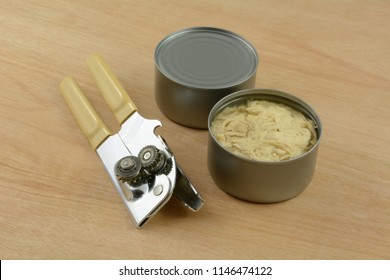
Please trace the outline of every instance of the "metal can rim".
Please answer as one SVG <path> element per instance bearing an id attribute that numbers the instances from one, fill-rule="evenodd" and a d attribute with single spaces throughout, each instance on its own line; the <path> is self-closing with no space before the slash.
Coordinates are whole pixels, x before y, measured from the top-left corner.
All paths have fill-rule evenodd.
<path id="1" fill-rule="evenodd" d="M 245 82 L 249 79 L 254 75 L 255 75 L 259 66 L 259 57 L 258 53 L 255 48 L 250 42 L 240 35 L 234 32 L 225 29 L 214 27 L 201 26 L 199 27 L 192 27 L 179 30 L 171 33 L 162 39 L 158 44 L 155 49 L 154 54 L 154 62 L 156 67 L 160 73 L 173 82 L 181 86 L 192 89 L 211 90 L 215 90 L 232 88 L 237 86 Z M 213 86 L 193 85 L 185 83 L 176 77 L 164 70 L 164 68 L 160 65 L 159 60 L 159 54 L 161 49 L 165 43 L 176 38 L 177 37 L 187 33 L 198 32 L 203 32 L 205 31 L 212 33 L 222 34 L 231 37 L 233 37 L 247 46 L 252 53 L 255 61 L 253 68 L 248 75 L 235 82 L 230 84 L 226 84 L 222 86 Z"/>

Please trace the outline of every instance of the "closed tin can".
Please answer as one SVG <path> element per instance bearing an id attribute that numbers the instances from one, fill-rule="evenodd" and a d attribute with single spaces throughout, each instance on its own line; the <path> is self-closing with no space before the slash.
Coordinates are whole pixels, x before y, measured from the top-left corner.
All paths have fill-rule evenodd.
<path id="1" fill-rule="evenodd" d="M 236 92 L 220 100 L 211 110 L 208 120 L 209 133 L 208 150 L 208 166 L 210 174 L 219 188 L 233 196 L 248 201 L 262 203 L 272 203 L 286 200 L 296 196 L 304 190 L 309 184 L 312 179 L 315 169 L 318 149 L 322 133 L 322 124 L 316 112 L 306 103 L 300 99 L 288 93 L 270 89 L 252 89 Z M 240 156 L 229 151 L 220 144 L 210 128 L 214 119 L 224 108 L 241 104 L 249 100 L 265 100 L 286 105 L 300 112 L 314 124 L 317 139 L 315 143 L 309 150 L 297 157 L 281 161 L 273 162 L 253 160 Z"/>
<path id="2" fill-rule="evenodd" d="M 218 28 L 206 27 L 195 27 L 178 31 L 169 35 L 158 44 L 155 50 L 155 99 L 161 111 L 170 119 L 182 125 L 195 128 L 207 129 L 208 116 L 211 109 L 220 99 L 233 92 L 254 87 L 255 83 L 258 64 L 258 56 L 254 47 L 242 37 L 232 32 Z"/>

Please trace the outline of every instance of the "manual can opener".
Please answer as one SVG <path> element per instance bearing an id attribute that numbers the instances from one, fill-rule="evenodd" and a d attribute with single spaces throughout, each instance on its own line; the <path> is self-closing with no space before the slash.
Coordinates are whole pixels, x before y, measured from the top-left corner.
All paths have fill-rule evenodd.
<path id="1" fill-rule="evenodd" d="M 142 226 L 167 203 L 173 194 L 191 210 L 196 211 L 200 209 L 205 202 L 177 164 L 174 156 L 161 136 L 155 135 L 154 131 L 158 126 L 162 126 L 161 121 L 145 119 L 138 112 L 136 107 L 123 87 L 99 54 L 95 54 L 88 59 L 87 64 L 106 102 L 114 114 L 121 127 L 118 133 L 112 134 L 94 109 L 76 81 L 70 76 L 65 78 L 60 84 L 60 90 L 65 99 L 67 104 L 88 140 L 99 156 L 116 189 L 138 228 Z"/>

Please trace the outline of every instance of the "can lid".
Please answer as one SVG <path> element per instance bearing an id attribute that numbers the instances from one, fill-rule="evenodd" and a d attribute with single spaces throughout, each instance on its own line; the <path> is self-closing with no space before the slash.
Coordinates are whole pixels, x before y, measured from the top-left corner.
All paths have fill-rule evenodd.
<path id="1" fill-rule="evenodd" d="M 170 79 L 180 84 L 190 87 L 206 89 L 214 89 L 231 87 L 241 83 L 249 78 L 256 72 L 258 64 L 258 56 L 254 47 L 242 37 L 229 31 L 221 29 L 208 27 L 195 27 L 176 32 L 168 36 L 159 43 L 155 51 L 155 61 L 156 65 L 162 73 Z"/>

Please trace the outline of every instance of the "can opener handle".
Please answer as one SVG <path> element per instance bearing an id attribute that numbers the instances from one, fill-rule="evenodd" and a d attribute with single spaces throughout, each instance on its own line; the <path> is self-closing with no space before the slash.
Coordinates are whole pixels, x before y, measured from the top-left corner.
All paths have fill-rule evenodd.
<path id="1" fill-rule="evenodd" d="M 78 84 L 73 77 L 67 76 L 60 84 L 60 89 L 63 96 L 68 106 L 86 137 L 93 148 L 96 150 L 101 143 L 111 134 L 109 130 L 98 114 L 93 107 L 83 92 Z"/>
<path id="2" fill-rule="evenodd" d="M 87 61 L 87 66 L 92 74 L 93 77 L 105 100 L 111 110 L 114 114 L 116 119 L 121 126 L 124 121 L 136 111 L 137 111 L 137 107 L 133 102 L 128 94 L 112 71 L 105 62 L 102 57 L 98 54 L 92 54 Z"/>

